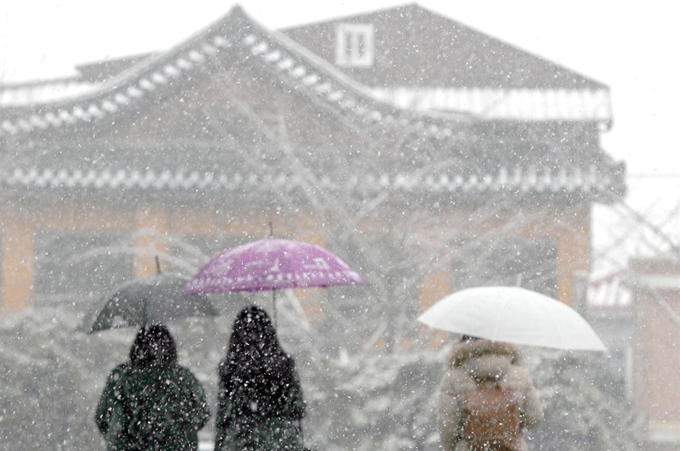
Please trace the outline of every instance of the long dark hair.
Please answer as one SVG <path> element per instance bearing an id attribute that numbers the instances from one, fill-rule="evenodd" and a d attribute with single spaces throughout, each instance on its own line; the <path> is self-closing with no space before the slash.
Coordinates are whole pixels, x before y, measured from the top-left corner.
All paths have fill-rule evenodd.
<path id="1" fill-rule="evenodd" d="M 166 365 L 177 361 L 177 350 L 175 342 L 167 327 L 161 324 L 150 325 L 144 326 L 139 330 L 131 347 L 129 355 L 130 360 L 133 366 L 144 366 L 152 364 L 157 364 Z"/>
<path id="2" fill-rule="evenodd" d="M 227 353 L 225 360 L 220 365 L 220 384 L 226 396 L 232 397 L 238 394 L 260 404 L 259 411 L 264 414 L 279 407 L 290 384 L 293 376 L 292 360 L 281 347 L 276 332 L 268 315 L 261 307 L 251 306 L 242 310 L 235 319 Z"/>

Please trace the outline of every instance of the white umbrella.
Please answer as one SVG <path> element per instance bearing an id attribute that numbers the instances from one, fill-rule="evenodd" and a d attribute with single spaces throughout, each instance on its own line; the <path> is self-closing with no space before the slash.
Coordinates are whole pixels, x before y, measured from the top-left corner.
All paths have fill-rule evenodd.
<path id="1" fill-rule="evenodd" d="M 573 309 L 561 302 L 536 292 L 516 287 L 477 287 L 456 292 L 445 297 L 422 314 L 417 320 L 436 329 L 498 341 L 518 344 L 570 350 L 606 351 L 606 347 L 588 323 Z"/>

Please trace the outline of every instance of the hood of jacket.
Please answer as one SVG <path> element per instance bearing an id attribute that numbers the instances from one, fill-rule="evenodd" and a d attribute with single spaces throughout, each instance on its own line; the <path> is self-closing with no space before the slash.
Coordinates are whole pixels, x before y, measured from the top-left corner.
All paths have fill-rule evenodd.
<path id="1" fill-rule="evenodd" d="M 460 342 L 455 344 L 451 352 L 449 362 L 450 367 L 460 369 L 477 380 L 498 380 L 507 374 L 511 366 L 519 364 L 519 352 L 516 346 L 508 343 L 494 342 L 487 340 L 472 340 L 470 341 Z"/>

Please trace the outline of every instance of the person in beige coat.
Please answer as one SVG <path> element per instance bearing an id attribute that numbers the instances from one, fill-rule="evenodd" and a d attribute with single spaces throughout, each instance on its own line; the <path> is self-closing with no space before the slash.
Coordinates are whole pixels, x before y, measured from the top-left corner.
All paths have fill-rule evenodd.
<path id="1" fill-rule="evenodd" d="M 476 389 L 476 380 L 495 380 L 501 388 L 509 388 L 518 401 L 522 428 L 531 428 L 543 420 L 543 413 L 537 393 L 529 375 L 519 364 L 519 352 L 516 346 L 506 343 L 494 342 L 465 335 L 452 349 L 447 369 L 441 384 L 438 426 L 444 451 L 467 451 L 469 446 L 464 437 L 464 415 L 466 392 Z M 520 435 L 517 448 L 523 450 L 528 449 L 525 441 Z"/>

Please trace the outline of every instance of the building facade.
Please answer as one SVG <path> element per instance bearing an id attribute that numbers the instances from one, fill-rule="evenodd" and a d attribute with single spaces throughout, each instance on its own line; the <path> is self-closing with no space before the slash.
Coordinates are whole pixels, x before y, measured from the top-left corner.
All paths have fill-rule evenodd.
<path id="1" fill-rule="evenodd" d="M 607 87 L 414 5 L 366 15 L 280 31 L 266 29 L 237 6 L 219 21 L 167 51 L 79 67 L 82 76 L 36 85 L 7 86 L 0 89 L 0 193 L 4 207 L 0 219 L 2 245 L 0 281 L 2 313 L 83 297 L 127 279 L 155 272 L 154 255 L 163 254 L 168 264 L 187 271 L 191 265 L 172 257 L 192 247 L 210 255 L 224 247 L 264 236 L 267 222 L 273 221 L 277 235 L 331 246 L 362 272 L 373 274 L 372 286 L 410 284 L 400 295 L 418 311 L 455 289 L 478 283 L 509 284 L 518 281 L 572 303 L 574 274 L 589 270 L 591 204 L 615 201 L 625 193 L 624 168 L 601 149 L 598 136 L 612 124 Z M 400 260 L 427 270 L 397 265 L 381 273 L 377 257 L 350 251 L 399 233 L 413 246 L 396 245 Z M 322 323 L 323 311 L 311 296 L 303 306 Z M 401 19 L 413 30 L 405 43 L 397 39 Z M 344 234 L 352 244 L 341 250 L 337 238 Z M 445 34 L 431 36 L 433 20 Z M 437 50 L 419 59 L 425 48 Z"/>

